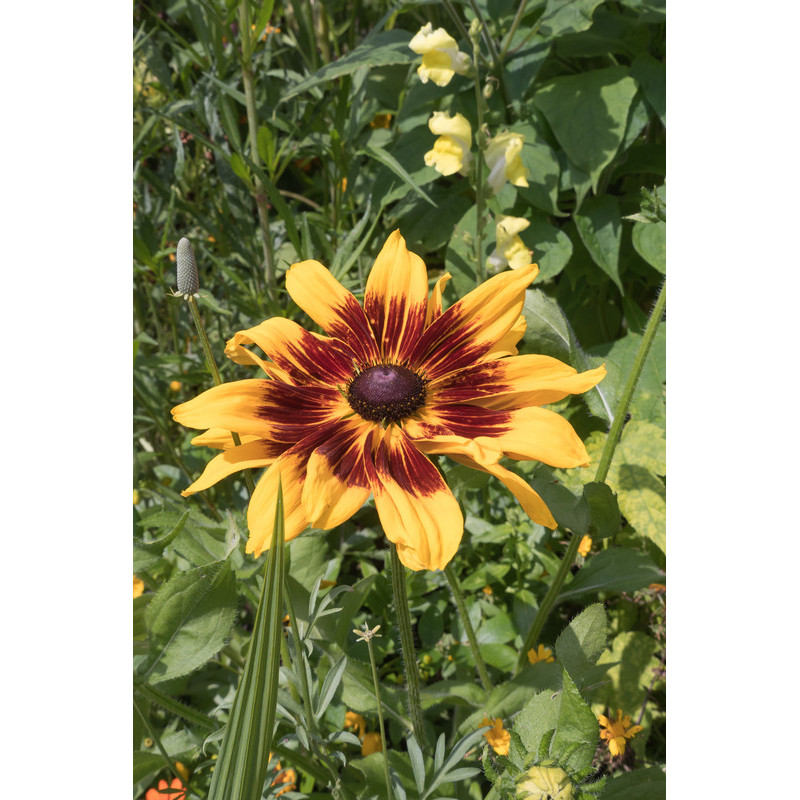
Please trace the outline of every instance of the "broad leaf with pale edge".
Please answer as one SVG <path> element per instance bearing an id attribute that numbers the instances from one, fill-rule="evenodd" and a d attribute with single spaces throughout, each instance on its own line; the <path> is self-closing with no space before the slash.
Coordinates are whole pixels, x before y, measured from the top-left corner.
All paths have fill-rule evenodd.
<path id="1" fill-rule="evenodd" d="M 625 133 L 629 108 L 638 87 L 625 66 L 615 66 L 609 68 L 556 78 L 541 87 L 534 97 L 534 103 L 544 114 L 557 140 L 572 163 L 591 176 L 592 187 L 596 191 L 600 174 L 615 156 Z"/>
<path id="2" fill-rule="evenodd" d="M 602 604 L 596 603 L 587 608 L 575 617 L 559 636 L 555 644 L 555 651 L 559 662 L 570 675 L 577 685 L 581 685 L 584 676 L 590 668 L 594 666 L 605 649 L 606 639 L 607 618 Z"/>
<path id="3" fill-rule="evenodd" d="M 151 655 L 145 677 L 149 683 L 158 683 L 187 674 L 205 663 L 222 648 L 235 618 L 237 603 L 235 580 L 228 562 L 220 561 L 177 574 L 161 587 L 148 606 L 145 617 L 149 634 Z"/>
<path id="4" fill-rule="evenodd" d="M 528 701 L 514 722 L 514 731 L 518 733 L 528 753 L 537 753 L 543 737 L 551 730 L 555 731 L 549 749 L 550 757 L 555 759 L 578 744 L 565 763 L 573 770 L 578 771 L 591 765 L 599 738 L 599 729 L 596 717 L 584 700 L 567 672 L 562 671 L 562 691 L 553 692 L 548 690 L 538 693 Z"/>

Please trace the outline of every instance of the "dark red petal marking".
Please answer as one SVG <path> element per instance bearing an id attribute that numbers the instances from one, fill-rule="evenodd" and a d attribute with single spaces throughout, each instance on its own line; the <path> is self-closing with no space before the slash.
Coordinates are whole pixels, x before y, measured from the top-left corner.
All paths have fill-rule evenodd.
<path id="1" fill-rule="evenodd" d="M 320 424 L 333 422 L 341 414 L 343 399 L 337 390 L 317 385 L 293 386 L 276 381 L 263 381 L 264 385 L 261 404 L 254 410 L 255 415 L 268 423 L 268 432 L 265 437 L 282 442 L 295 443 L 299 442 L 315 430 Z"/>
<path id="2" fill-rule="evenodd" d="M 368 293 L 365 298 L 365 313 L 375 333 L 383 357 L 401 363 L 407 359 L 422 334 L 425 321 L 427 302 L 411 303 L 408 298 L 394 296 L 388 297 L 378 297 Z"/>
<path id="3" fill-rule="evenodd" d="M 416 449 L 410 439 L 404 434 L 393 437 L 391 443 L 387 445 L 387 438 L 382 439 L 374 453 L 372 451 L 372 442 L 376 433 L 372 432 L 367 440 L 364 460 L 367 474 L 373 487 L 377 483 L 380 491 L 381 486 L 390 483 L 395 483 L 405 492 L 415 497 L 431 496 L 443 491 L 449 491 L 446 484 L 438 471 L 430 461 Z"/>
<path id="4" fill-rule="evenodd" d="M 329 426 L 325 426 L 327 430 L 312 434 L 300 444 L 319 442 L 314 448 L 314 452 L 324 458 L 335 476 L 350 486 L 367 487 L 369 483 L 364 462 L 364 445 L 359 446 L 359 440 L 362 429 L 359 425 L 350 424 L 346 421 L 338 421 Z"/>
<path id="5" fill-rule="evenodd" d="M 325 326 L 326 333 L 342 341 L 354 353 L 360 364 L 377 363 L 380 359 L 380 351 L 372 328 L 362 307 L 351 293 L 347 293 L 344 300 L 330 309 L 337 315 L 336 319 Z"/>
<path id="6" fill-rule="evenodd" d="M 483 407 L 466 404 L 437 404 L 430 406 L 430 415 L 436 418 L 448 429 L 450 433 L 472 439 L 480 436 L 497 437 L 507 432 L 513 428 L 513 414 L 509 411 L 489 409 Z"/>
<path id="7" fill-rule="evenodd" d="M 505 372 L 504 361 L 496 359 L 467 367 L 445 376 L 430 387 L 433 402 L 440 403 L 458 403 L 492 396 L 506 392 L 512 391 L 514 387 L 510 384 L 499 381 Z"/>
<path id="8" fill-rule="evenodd" d="M 295 342 L 285 341 L 283 353 L 275 347 L 267 354 L 275 364 L 284 369 L 295 382 L 300 385 L 312 382 L 319 382 L 331 386 L 347 382 L 353 375 L 353 362 L 356 356 L 348 346 L 336 339 L 322 339 L 315 336 L 298 325 L 293 335 L 297 337 Z"/>

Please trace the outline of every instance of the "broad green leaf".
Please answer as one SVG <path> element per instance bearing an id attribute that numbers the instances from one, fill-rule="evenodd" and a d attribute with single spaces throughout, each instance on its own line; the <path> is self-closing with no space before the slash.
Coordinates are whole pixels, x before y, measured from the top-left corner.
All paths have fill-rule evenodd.
<path id="1" fill-rule="evenodd" d="M 559 636 L 555 644 L 555 650 L 558 660 L 578 686 L 582 685 L 583 678 L 589 669 L 593 667 L 605 649 L 607 636 L 607 616 L 601 603 L 595 603 L 576 616 Z"/>
<path id="2" fill-rule="evenodd" d="M 530 227 L 520 235 L 523 240 L 533 251 L 532 261 L 538 264 L 540 270 L 536 283 L 542 283 L 555 277 L 564 269 L 572 255 L 573 246 L 568 234 L 561 229 L 551 224 L 544 215 L 532 214 L 530 218 Z"/>
<path id="3" fill-rule="evenodd" d="M 537 34 L 520 44 L 516 44 L 517 36 L 509 51 L 511 53 L 505 66 L 506 83 L 512 106 L 519 111 L 524 99 L 532 87 L 537 74 L 549 55 L 551 46 L 550 39 Z"/>
<path id="4" fill-rule="evenodd" d="M 476 636 L 479 644 L 483 644 L 506 643 L 514 639 L 516 632 L 510 618 L 505 614 L 498 614 L 484 622 L 476 632 Z"/>
<path id="5" fill-rule="evenodd" d="M 483 658 L 486 663 L 498 669 L 504 673 L 512 673 L 518 659 L 518 651 L 506 644 L 493 643 L 480 645 L 480 651 Z"/>
<path id="6" fill-rule="evenodd" d="M 666 275 L 666 224 L 660 221 L 656 223 L 646 223 L 638 222 L 634 224 L 632 234 L 632 241 L 634 248 L 641 257 L 660 272 Z"/>
<path id="7" fill-rule="evenodd" d="M 282 487 L 279 481 L 271 547 L 267 556 L 261 596 L 254 623 L 248 652 L 216 763 L 207 800 L 261 800 L 272 744 L 278 693 L 278 680 L 280 661 L 280 642 L 282 634 L 285 541 L 284 512 Z"/>
<path id="8" fill-rule="evenodd" d="M 619 259 L 621 240 L 621 218 L 618 200 L 610 195 L 600 195 L 600 196 L 588 198 L 581 207 L 580 213 L 574 214 L 574 221 L 582 240 L 593 260 L 614 282 L 623 294 L 623 290 L 619 275 Z"/>
<path id="9" fill-rule="evenodd" d="M 149 553 L 162 553 L 164 549 L 172 540 L 176 538 L 183 528 L 190 515 L 190 511 L 186 510 L 172 529 L 162 536 L 150 541 L 147 541 L 134 537 L 134 547 L 145 551 Z"/>
<path id="10" fill-rule="evenodd" d="M 658 644 L 654 638 L 640 631 L 629 631 L 617 634 L 610 643 L 610 647 L 599 659 L 599 665 L 610 663 L 615 664 L 608 670 L 604 683 L 592 692 L 591 697 L 594 710 L 599 713 L 604 713 L 603 709 L 610 709 L 615 716 L 617 708 L 623 709 L 623 713 L 633 715 L 641 706 L 653 678 L 653 668 L 659 666 L 659 662 L 655 655 L 658 650 Z"/>
<path id="11" fill-rule="evenodd" d="M 362 66 L 373 67 L 394 64 L 410 63 L 420 58 L 407 46 L 413 36 L 406 31 L 396 29 L 374 33 L 368 36 L 352 52 L 324 67 L 312 76 L 291 88 L 282 97 L 282 102 L 320 85 L 329 80 L 352 73 Z"/>
<path id="12" fill-rule="evenodd" d="M 633 61 L 631 65 L 631 75 L 641 87 L 647 101 L 666 127 L 666 68 L 664 63 L 657 60 L 647 53 L 641 53 Z"/>
<path id="13" fill-rule="evenodd" d="M 423 709 L 427 709 L 434 705 L 443 704 L 453 705 L 476 706 L 482 702 L 485 696 L 482 686 L 473 681 L 443 680 L 422 686 L 420 692 L 420 698 Z"/>
<path id="14" fill-rule="evenodd" d="M 578 535 L 587 534 L 590 520 L 589 506 L 583 496 L 577 497 L 566 487 L 547 478 L 538 478 L 533 480 L 531 484 L 534 489 L 542 498 L 560 526 Z"/>
<path id="15" fill-rule="evenodd" d="M 629 76 L 627 67 L 616 66 L 609 68 L 556 78 L 540 88 L 534 96 L 534 103 L 544 114 L 557 140 L 573 164 L 590 175 L 593 189 L 597 191 L 598 179 L 604 167 L 608 165 L 616 154 L 625 132 L 629 108 L 637 89 L 636 82 Z"/>
<path id="16" fill-rule="evenodd" d="M 153 776 L 165 767 L 164 757 L 159 753 L 150 751 L 133 751 L 133 783 L 137 783 L 152 775 Z"/>
<path id="17" fill-rule="evenodd" d="M 152 599 L 145 613 L 145 617 L 150 637 L 151 653 L 145 678 L 149 682 L 155 684 L 187 674 L 203 664 L 220 650 L 224 644 L 234 620 L 237 604 L 235 581 L 228 562 L 222 561 L 199 567 L 178 574 L 165 583 Z"/>
<path id="18" fill-rule="evenodd" d="M 624 547 L 612 547 L 586 559 L 586 563 L 560 593 L 557 600 L 558 603 L 601 591 L 630 592 L 647 587 L 650 583 L 663 581 L 664 574 L 647 554 Z"/>
<path id="19" fill-rule="evenodd" d="M 603 538 L 614 536 L 619 530 L 621 523 L 621 518 L 617 498 L 609 486 L 604 483 L 592 482 L 585 485 L 583 489 L 583 495 L 589 505 L 592 527 L 592 535 L 598 538 Z"/>
<path id="20" fill-rule="evenodd" d="M 476 208 L 473 204 L 456 225 L 447 247 L 445 256 L 446 266 L 452 277 L 453 290 L 457 296 L 461 297 L 476 287 L 478 281 L 475 260 L 475 236 L 477 215 Z M 484 248 L 483 259 L 487 255 Z"/>
<path id="21" fill-rule="evenodd" d="M 565 763 L 574 770 L 581 770 L 591 765 L 599 738 L 599 730 L 597 718 L 581 696 L 567 672 L 562 670 L 562 690 L 557 692 L 547 691 L 540 692 L 528 701 L 514 722 L 514 730 L 520 737 L 528 753 L 538 753 L 543 737 L 551 730 L 555 731 L 550 743 L 549 752 L 551 758 L 557 759 L 577 745 Z"/>
<path id="22" fill-rule="evenodd" d="M 595 8 L 604 0 L 548 0 L 543 14 L 539 21 L 539 29 L 542 36 L 556 37 L 564 34 L 578 32 L 586 30 L 592 25 L 592 15 Z"/>
<path id="23" fill-rule="evenodd" d="M 532 136 L 527 132 L 528 126 L 514 126 L 513 130 L 523 133 L 525 140 L 521 155 L 521 159 L 529 174 L 529 187 L 517 187 L 518 194 L 528 203 L 550 214 L 564 216 L 557 206 L 560 177 L 560 168 L 557 156 L 550 146 L 540 139 Z"/>
<path id="24" fill-rule="evenodd" d="M 602 796 L 604 800 L 666 800 L 666 775 L 660 768 L 650 767 L 629 772 L 619 773 L 606 782 Z"/>

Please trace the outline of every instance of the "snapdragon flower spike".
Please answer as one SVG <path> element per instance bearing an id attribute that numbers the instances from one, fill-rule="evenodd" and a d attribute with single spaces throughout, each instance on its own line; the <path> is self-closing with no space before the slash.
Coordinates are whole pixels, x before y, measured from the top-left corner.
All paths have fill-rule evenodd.
<path id="1" fill-rule="evenodd" d="M 469 56 L 459 51 L 457 43 L 443 28 L 433 29 L 432 23 L 426 23 L 409 42 L 409 47 L 416 53 L 423 56 L 422 63 L 418 69 L 418 74 L 423 84 L 431 80 L 439 87 L 445 87 L 456 73 L 465 75 L 469 72 L 471 64 Z"/>
<path id="2" fill-rule="evenodd" d="M 270 545 L 280 474 L 282 478 L 286 540 L 294 538 L 309 526 L 328 530 L 348 520 L 372 495 L 386 536 L 396 544 L 401 562 L 411 569 L 441 569 L 453 558 L 463 534 L 463 517 L 456 499 L 428 455 L 445 454 L 460 463 L 496 476 L 516 497 L 533 520 L 554 529 L 556 523 L 544 502 L 525 480 L 499 463 L 502 458 L 537 460 L 562 469 L 588 464 L 587 451 L 568 421 L 542 406 L 588 390 L 606 375 L 603 366 L 583 373 L 548 356 L 516 354 L 526 324 L 521 314 L 526 288 L 539 272 L 535 263 L 491 278 L 444 311 L 441 292 L 450 274 L 438 278 L 429 297 L 427 273 L 422 259 L 408 251 L 399 230 L 389 236 L 368 277 L 363 307 L 319 262 L 311 260 L 291 265 L 285 283 L 291 297 L 326 333 L 318 336 L 286 318 L 273 318 L 237 334 L 227 343 L 226 354 L 238 363 L 258 365 L 267 376 L 224 383 L 173 409 L 173 416 L 181 425 L 208 430 L 192 442 L 222 450 L 183 495 L 201 491 L 238 470 L 266 467 L 248 504 L 248 551 L 257 556 Z M 239 433 L 241 445 L 232 446 L 231 431 Z M 261 348 L 264 358 L 248 348 L 250 344 Z"/>

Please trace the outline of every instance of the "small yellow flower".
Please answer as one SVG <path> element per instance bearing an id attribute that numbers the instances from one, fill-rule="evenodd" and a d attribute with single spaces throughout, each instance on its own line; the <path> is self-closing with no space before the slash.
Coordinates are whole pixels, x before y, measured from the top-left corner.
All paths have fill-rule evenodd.
<path id="1" fill-rule="evenodd" d="M 470 65 L 470 59 L 467 55 L 458 51 L 457 43 L 443 28 L 439 28 L 434 31 L 431 23 L 426 23 L 409 42 L 409 47 L 416 53 L 423 56 L 422 63 L 418 69 L 418 74 L 422 82 L 427 83 L 430 79 L 438 86 L 442 87 L 447 85 L 455 73 L 464 75 L 468 72 Z"/>
<path id="2" fill-rule="evenodd" d="M 177 392 L 181 389 L 182 385 L 181 381 L 176 380 L 174 380 L 170 382 L 169 387 L 172 392 Z"/>
<path id="3" fill-rule="evenodd" d="M 367 756 L 374 753 L 383 751 L 383 745 L 380 734 L 376 732 L 369 732 L 364 735 L 362 739 L 362 756 Z"/>
<path id="4" fill-rule="evenodd" d="M 551 649 L 539 643 L 537 650 L 532 649 L 527 652 L 528 659 L 532 665 L 540 662 L 551 663 L 555 661 Z"/>
<path id="5" fill-rule="evenodd" d="M 140 493 L 138 489 L 133 489 L 133 505 L 137 505 L 140 501 Z"/>
<path id="6" fill-rule="evenodd" d="M 493 594 L 493 590 L 492 590 L 491 586 L 487 585 L 482 590 L 485 595 L 490 596 Z"/>
<path id="7" fill-rule="evenodd" d="M 276 786 L 279 784 L 288 784 L 277 792 L 275 796 L 278 797 L 288 792 L 295 790 L 297 785 L 297 774 L 292 768 L 282 769 L 279 761 L 276 768 L 277 774 L 271 783 L 271 786 Z"/>
<path id="8" fill-rule="evenodd" d="M 508 266 L 512 269 L 518 269 L 531 264 L 532 253 L 526 246 L 518 234 L 531 225 L 527 219 L 500 215 L 496 222 L 496 247 L 487 260 L 488 266 L 497 271 Z"/>
<path id="9" fill-rule="evenodd" d="M 485 155 L 490 172 L 487 180 L 493 192 L 497 194 L 503 186 L 507 180 L 517 186 L 528 187 L 528 170 L 522 165 L 521 153 L 524 142 L 524 135 L 506 131 L 491 139 L 488 144 Z"/>
<path id="10" fill-rule="evenodd" d="M 366 721 L 363 716 L 355 712 L 347 711 L 345 717 L 344 728 L 355 732 L 356 730 L 359 738 L 363 741 L 366 731 Z"/>
<path id="11" fill-rule="evenodd" d="M 346 192 L 347 188 L 347 177 L 343 177 L 340 184 L 341 188 L 341 192 L 344 194 Z"/>
<path id="12" fill-rule="evenodd" d="M 504 729 L 502 719 L 497 717 L 493 722 L 484 716 L 480 727 L 489 726 L 493 728 L 483 734 L 496 753 L 503 756 L 508 755 L 510 744 L 510 733 Z"/>
<path id="13" fill-rule="evenodd" d="M 134 599 L 142 595 L 144 591 L 145 587 L 144 582 L 139 578 L 135 575 L 133 575 L 133 597 Z"/>
<path id="14" fill-rule="evenodd" d="M 189 776 L 189 771 L 187 767 L 181 762 L 175 762 L 175 766 L 176 770 L 183 780 L 184 782 L 188 782 Z"/>
<path id="15" fill-rule="evenodd" d="M 392 118 L 392 114 L 388 113 L 376 115 L 370 123 L 370 127 L 376 129 L 381 128 L 386 129 L 390 128 Z"/>
<path id="16" fill-rule="evenodd" d="M 535 766 L 529 769 L 525 776 L 525 780 L 521 781 L 517 786 L 516 794 L 517 800 L 569 800 L 573 797 L 572 790 L 572 784 L 567 773 L 559 767 Z"/>
<path id="17" fill-rule="evenodd" d="M 609 720 L 605 715 L 600 715 L 598 719 L 601 727 L 600 738 L 608 743 L 609 750 L 612 756 L 619 756 L 625 753 L 626 740 L 632 738 L 643 729 L 641 725 L 631 725 L 631 719 L 629 715 L 622 716 L 622 709 L 617 709 L 617 718 L 613 720 Z"/>
<path id="18" fill-rule="evenodd" d="M 459 113 L 451 116 L 444 112 L 434 112 L 428 123 L 429 128 L 433 134 L 438 136 L 432 149 L 425 154 L 424 159 L 426 165 L 434 167 L 440 174 L 447 176 L 459 172 L 465 174 L 469 171 L 472 160 L 472 155 L 470 151 L 472 133 L 469 121 Z"/>
<path id="19" fill-rule="evenodd" d="M 585 558 L 589 553 L 591 549 L 592 545 L 592 539 L 589 535 L 584 535 L 580 543 L 577 551 L 579 555 Z"/>

